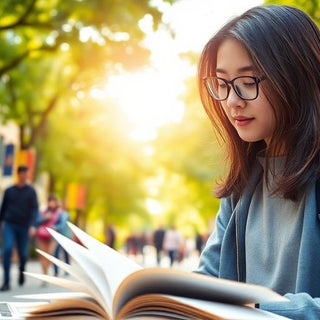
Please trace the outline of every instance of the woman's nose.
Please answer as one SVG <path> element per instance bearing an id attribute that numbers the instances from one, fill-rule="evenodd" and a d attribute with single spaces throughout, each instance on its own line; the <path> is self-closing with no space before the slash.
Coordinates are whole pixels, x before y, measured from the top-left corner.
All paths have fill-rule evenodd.
<path id="1" fill-rule="evenodd" d="M 227 106 L 230 108 L 235 107 L 239 107 L 243 108 L 246 104 L 246 101 L 239 97 L 233 88 L 231 86 L 229 93 L 229 95 L 226 101 Z"/>

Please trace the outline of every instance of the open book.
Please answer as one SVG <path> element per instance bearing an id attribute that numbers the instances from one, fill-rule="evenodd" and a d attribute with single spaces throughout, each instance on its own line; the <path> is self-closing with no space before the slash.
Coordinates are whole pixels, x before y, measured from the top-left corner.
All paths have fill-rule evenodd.
<path id="1" fill-rule="evenodd" d="M 48 299 L 50 303 L 41 303 L 27 312 L 26 318 L 35 319 L 64 319 L 68 320 L 99 319 L 113 320 L 134 318 L 139 319 L 234 319 L 241 320 L 284 319 L 286 318 L 257 309 L 246 307 L 245 304 L 278 301 L 286 301 L 285 297 L 281 296 L 267 288 L 261 286 L 245 284 L 170 268 L 143 268 L 132 260 L 114 250 L 95 239 L 74 225 L 69 222 L 69 227 L 84 246 L 77 243 L 50 229 L 51 234 L 72 257 L 71 266 L 43 252 L 38 251 L 51 261 L 71 275 L 72 279 L 68 279 L 32 273 L 25 273 L 31 276 L 68 289 L 70 291 L 58 293 L 23 296 L 26 298 L 39 300 Z"/>

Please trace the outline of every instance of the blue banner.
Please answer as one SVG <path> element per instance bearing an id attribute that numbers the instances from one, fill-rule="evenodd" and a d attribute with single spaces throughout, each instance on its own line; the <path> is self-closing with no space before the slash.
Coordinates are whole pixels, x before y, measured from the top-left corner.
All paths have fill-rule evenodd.
<path id="1" fill-rule="evenodd" d="M 5 152 L 4 144 L 4 140 L 3 136 L 0 136 L 0 164 L 1 168 L 3 168 L 4 162 L 4 150 Z"/>
<path id="2" fill-rule="evenodd" d="M 3 170 L 3 176 L 12 176 L 14 172 L 13 173 L 14 167 L 14 151 L 15 147 L 14 144 L 7 144 L 9 145 L 5 145 L 4 157 Z"/>

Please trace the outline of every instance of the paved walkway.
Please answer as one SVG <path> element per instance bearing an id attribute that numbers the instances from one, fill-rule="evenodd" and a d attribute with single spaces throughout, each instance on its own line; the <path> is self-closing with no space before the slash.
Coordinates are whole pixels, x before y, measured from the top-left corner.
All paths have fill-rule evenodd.
<path id="1" fill-rule="evenodd" d="M 4 292 L 0 292 L 0 301 L 27 301 L 24 299 L 14 297 L 17 295 L 34 294 L 38 293 L 55 292 L 63 291 L 65 289 L 49 284 L 43 285 L 42 281 L 32 278 L 28 276 L 25 277 L 25 282 L 23 286 L 18 285 L 18 264 L 13 264 L 11 268 L 11 290 Z M 40 263 L 38 260 L 29 260 L 26 267 L 26 271 L 34 273 L 42 273 Z M 1 268 L 0 277 L 2 282 L 3 272 Z"/>
<path id="2" fill-rule="evenodd" d="M 57 292 L 66 291 L 65 289 L 49 284 L 43 285 L 42 281 L 26 276 L 26 280 L 23 286 L 18 286 L 18 266 L 14 263 L 11 268 L 11 290 L 4 292 L 0 292 L 0 301 L 27 301 L 24 299 L 14 297 L 17 295 L 30 294 L 53 292 Z M 174 267 L 185 270 L 190 271 L 194 270 L 196 267 L 198 262 L 198 258 L 196 254 L 192 254 L 191 256 L 180 263 L 175 264 Z M 135 260 L 139 263 L 145 267 L 150 267 L 155 266 L 155 256 L 153 251 L 149 250 L 143 259 L 142 257 L 136 257 Z M 26 271 L 36 273 L 42 273 L 40 263 L 38 260 L 29 260 L 26 267 Z M 163 257 L 161 263 L 161 267 L 169 267 L 169 260 L 167 257 Z M 0 267 L 0 281 L 2 281 L 2 267 Z M 51 270 L 51 274 L 53 274 L 53 266 Z M 64 274 L 62 277 L 66 277 Z"/>

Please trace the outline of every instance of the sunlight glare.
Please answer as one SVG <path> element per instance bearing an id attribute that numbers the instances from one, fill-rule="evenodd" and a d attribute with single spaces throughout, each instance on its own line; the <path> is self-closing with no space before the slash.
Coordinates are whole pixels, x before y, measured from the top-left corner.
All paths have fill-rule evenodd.
<path id="1" fill-rule="evenodd" d="M 151 198 L 147 198 L 146 201 L 146 206 L 149 212 L 154 215 L 159 215 L 163 213 L 163 208 L 160 202 L 156 200 Z"/>
<path id="2" fill-rule="evenodd" d="M 185 0 L 176 2 L 171 5 L 162 0 L 152 0 L 151 5 L 158 8 L 163 13 L 162 22 L 157 30 L 154 30 L 154 22 L 151 14 L 146 14 L 139 22 L 139 27 L 145 34 L 143 45 L 150 50 L 150 66 L 136 73 L 123 73 L 111 76 L 106 85 L 104 91 L 106 95 L 115 98 L 128 117 L 134 127 L 131 136 L 136 141 L 151 141 L 157 137 L 157 129 L 165 124 L 174 123 L 179 123 L 182 119 L 184 112 L 184 104 L 179 98 L 185 91 L 184 79 L 192 77 L 196 78 L 196 66 L 181 58 L 180 53 L 192 51 L 197 52 L 202 50 L 204 44 L 217 29 L 223 23 L 233 15 L 241 13 L 250 6 L 261 4 L 263 0 L 240 0 L 236 2 L 232 0 L 219 1 L 205 0 Z M 172 28 L 174 35 L 167 29 L 168 25 Z M 96 96 L 100 94 L 95 92 Z"/>
<path id="3" fill-rule="evenodd" d="M 110 77 L 105 89 L 106 94 L 115 98 L 119 103 L 130 120 L 134 124 L 134 129 L 131 135 L 132 138 L 139 141 L 148 141 L 157 138 L 157 128 L 168 123 L 176 123 L 180 122 L 183 116 L 184 107 L 182 102 L 177 99 L 184 89 L 180 80 L 173 76 L 171 78 L 167 75 L 154 69 L 148 69 L 137 73 L 128 73 Z"/>
<path id="4" fill-rule="evenodd" d="M 262 4 L 264 0 L 226 0 L 222 1 L 204 0 L 185 0 L 181 1 L 178 1 L 166 9 L 162 18 L 163 22 L 169 24 L 175 32 L 175 40 L 181 51 L 186 51 L 191 50 L 195 52 L 200 52 L 207 41 L 216 31 L 219 28 L 234 16 L 238 15 L 250 8 Z M 163 2 L 163 0 L 158 0 L 155 2 Z"/>
<path id="5" fill-rule="evenodd" d="M 155 153 L 155 151 L 153 147 L 151 146 L 145 146 L 143 149 L 143 153 L 147 156 L 153 156 Z"/>

